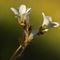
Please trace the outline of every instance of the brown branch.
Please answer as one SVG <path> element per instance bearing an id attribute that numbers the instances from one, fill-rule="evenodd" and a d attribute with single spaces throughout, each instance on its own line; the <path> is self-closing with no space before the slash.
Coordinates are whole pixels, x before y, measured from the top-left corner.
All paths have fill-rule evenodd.
<path id="1" fill-rule="evenodd" d="M 15 59 L 16 55 L 21 48 L 23 46 L 20 45 L 13 54 L 10 59 L 11 60 L 16 60 L 16 57 Z"/>
<path id="2" fill-rule="evenodd" d="M 11 56 L 10 60 L 16 60 L 18 57 L 21 57 L 21 56 L 28 44 L 25 44 L 24 45 L 23 44 L 18 47 L 15 52 L 13 53 L 13 55 Z M 20 52 L 19 52 L 20 51 Z M 19 54 L 18 54 L 19 53 Z"/>
<path id="3" fill-rule="evenodd" d="M 22 53 L 24 52 L 25 49 L 28 45 L 30 43 L 30 40 L 28 40 L 28 37 L 29 37 L 29 25 L 27 25 L 25 24 L 25 26 L 23 28 L 24 29 L 24 37 L 23 37 L 24 38 L 23 41 L 21 42 L 21 45 L 18 47 L 11 57 L 10 60 L 16 60 L 18 57 L 21 57 Z M 20 53 L 18 54 L 18 53 Z M 20 51 L 20 52 L 19 52 Z"/>

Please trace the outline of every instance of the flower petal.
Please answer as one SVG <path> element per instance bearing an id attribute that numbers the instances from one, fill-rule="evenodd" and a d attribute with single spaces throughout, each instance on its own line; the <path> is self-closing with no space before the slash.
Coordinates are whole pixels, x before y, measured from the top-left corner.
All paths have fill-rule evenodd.
<path id="1" fill-rule="evenodd" d="M 37 30 L 33 30 L 30 34 L 29 36 L 29 40 L 32 40 L 33 39 L 36 34 L 37 36 L 38 31 Z"/>
<path id="2" fill-rule="evenodd" d="M 47 26 L 48 28 L 51 27 L 52 23 L 52 18 L 49 16 L 45 16 L 45 15 L 42 11 L 43 18 L 43 22 L 42 26 Z"/>
<path id="3" fill-rule="evenodd" d="M 43 22 L 42 26 L 46 25 L 47 27 L 49 24 L 49 20 L 42 11 L 43 18 Z"/>
<path id="4" fill-rule="evenodd" d="M 32 8 L 28 8 L 26 12 L 27 13 L 29 13 L 31 9 Z"/>
<path id="5" fill-rule="evenodd" d="M 44 12 L 43 11 L 42 13 L 43 19 L 45 16 Z"/>
<path id="6" fill-rule="evenodd" d="M 52 22 L 53 26 L 54 27 L 58 27 L 59 25 L 59 23 L 57 22 Z"/>
<path id="7" fill-rule="evenodd" d="M 21 5 L 19 8 L 19 12 L 20 14 L 24 14 L 26 11 L 26 5 Z"/>
<path id="8" fill-rule="evenodd" d="M 46 32 L 50 29 L 44 29 L 43 32 Z"/>
<path id="9" fill-rule="evenodd" d="M 15 8 L 11 8 L 12 12 L 16 15 L 18 15 L 19 14 L 17 10 Z"/>
<path id="10" fill-rule="evenodd" d="M 46 16 L 47 19 L 52 22 L 52 18 L 50 16 Z"/>
<path id="11" fill-rule="evenodd" d="M 29 38 L 27 39 L 32 40 L 34 36 L 34 34 L 33 33 L 30 33 Z"/>

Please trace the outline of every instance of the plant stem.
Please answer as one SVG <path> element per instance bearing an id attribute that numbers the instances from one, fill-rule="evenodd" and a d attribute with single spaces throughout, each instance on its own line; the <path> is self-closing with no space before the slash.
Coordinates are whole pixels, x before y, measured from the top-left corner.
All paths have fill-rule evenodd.
<path id="1" fill-rule="evenodd" d="M 23 36 L 24 39 L 20 46 L 19 46 L 11 57 L 10 60 L 16 60 L 19 56 L 20 58 L 25 49 L 28 45 L 30 42 L 30 40 L 28 40 L 29 34 L 29 26 L 27 25 L 23 28 L 24 30 L 24 38 Z M 20 50 L 20 54 L 19 52 Z M 19 54 L 18 55 L 18 53 L 19 53 Z"/>

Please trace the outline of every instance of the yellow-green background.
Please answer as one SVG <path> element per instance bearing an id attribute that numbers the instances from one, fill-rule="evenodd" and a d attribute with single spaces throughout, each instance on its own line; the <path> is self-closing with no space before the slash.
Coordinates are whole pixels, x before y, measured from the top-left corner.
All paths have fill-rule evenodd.
<path id="1" fill-rule="evenodd" d="M 25 4 L 28 6 L 26 7 L 31 7 L 32 9 L 30 16 L 30 21 L 33 26 L 33 28 L 38 29 L 39 27 L 40 25 L 41 27 L 43 17 L 42 16 L 42 11 L 47 15 L 51 16 L 54 22 L 55 21 L 56 21 L 60 23 L 60 0 L 0 0 L 0 60 L 9 60 L 10 56 L 11 56 L 18 46 L 19 45 L 19 41 L 23 40 L 22 39 L 23 33 L 22 29 L 19 24 L 17 20 L 17 17 L 16 19 L 14 15 L 11 11 L 10 8 L 13 7 L 17 8 L 18 9 L 21 4 Z M 56 27 L 58 28 L 53 28 L 48 31 L 48 32 L 43 35 L 39 37 L 34 39 L 29 47 L 27 47 L 27 48 L 23 54 L 21 58 L 17 59 L 20 60 L 60 60 L 60 27 Z"/>

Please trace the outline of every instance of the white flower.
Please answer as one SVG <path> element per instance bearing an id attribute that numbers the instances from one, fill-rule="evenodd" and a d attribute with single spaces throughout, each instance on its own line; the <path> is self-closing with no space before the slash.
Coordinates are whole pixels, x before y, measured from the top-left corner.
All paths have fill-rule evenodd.
<path id="1" fill-rule="evenodd" d="M 26 8 L 26 5 L 22 5 L 19 7 L 19 11 L 18 12 L 15 8 L 11 8 L 11 9 L 15 15 L 19 17 L 19 15 L 21 19 L 23 17 L 24 20 L 26 20 L 26 22 L 29 22 L 29 15 L 31 8 Z"/>
<path id="2" fill-rule="evenodd" d="M 42 27 L 45 27 L 43 26 L 48 27 L 44 30 L 47 31 L 49 30 L 47 29 L 54 27 L 58 27 L 59 25 L 59 23 L 57 22 L 52 22 L 52 18 L 49 16 L 45 16 L 44 12 L 42 12 L 43 18 L 43 22 Z"/>
<path id="3" fill-rule="evenodd" d="M 19 13 L 22 14 L 29 14 L 29 13 L 31 9 L 32 8 L 26 8 L 26 5 L 21 5 L 19 8 Z"/>

